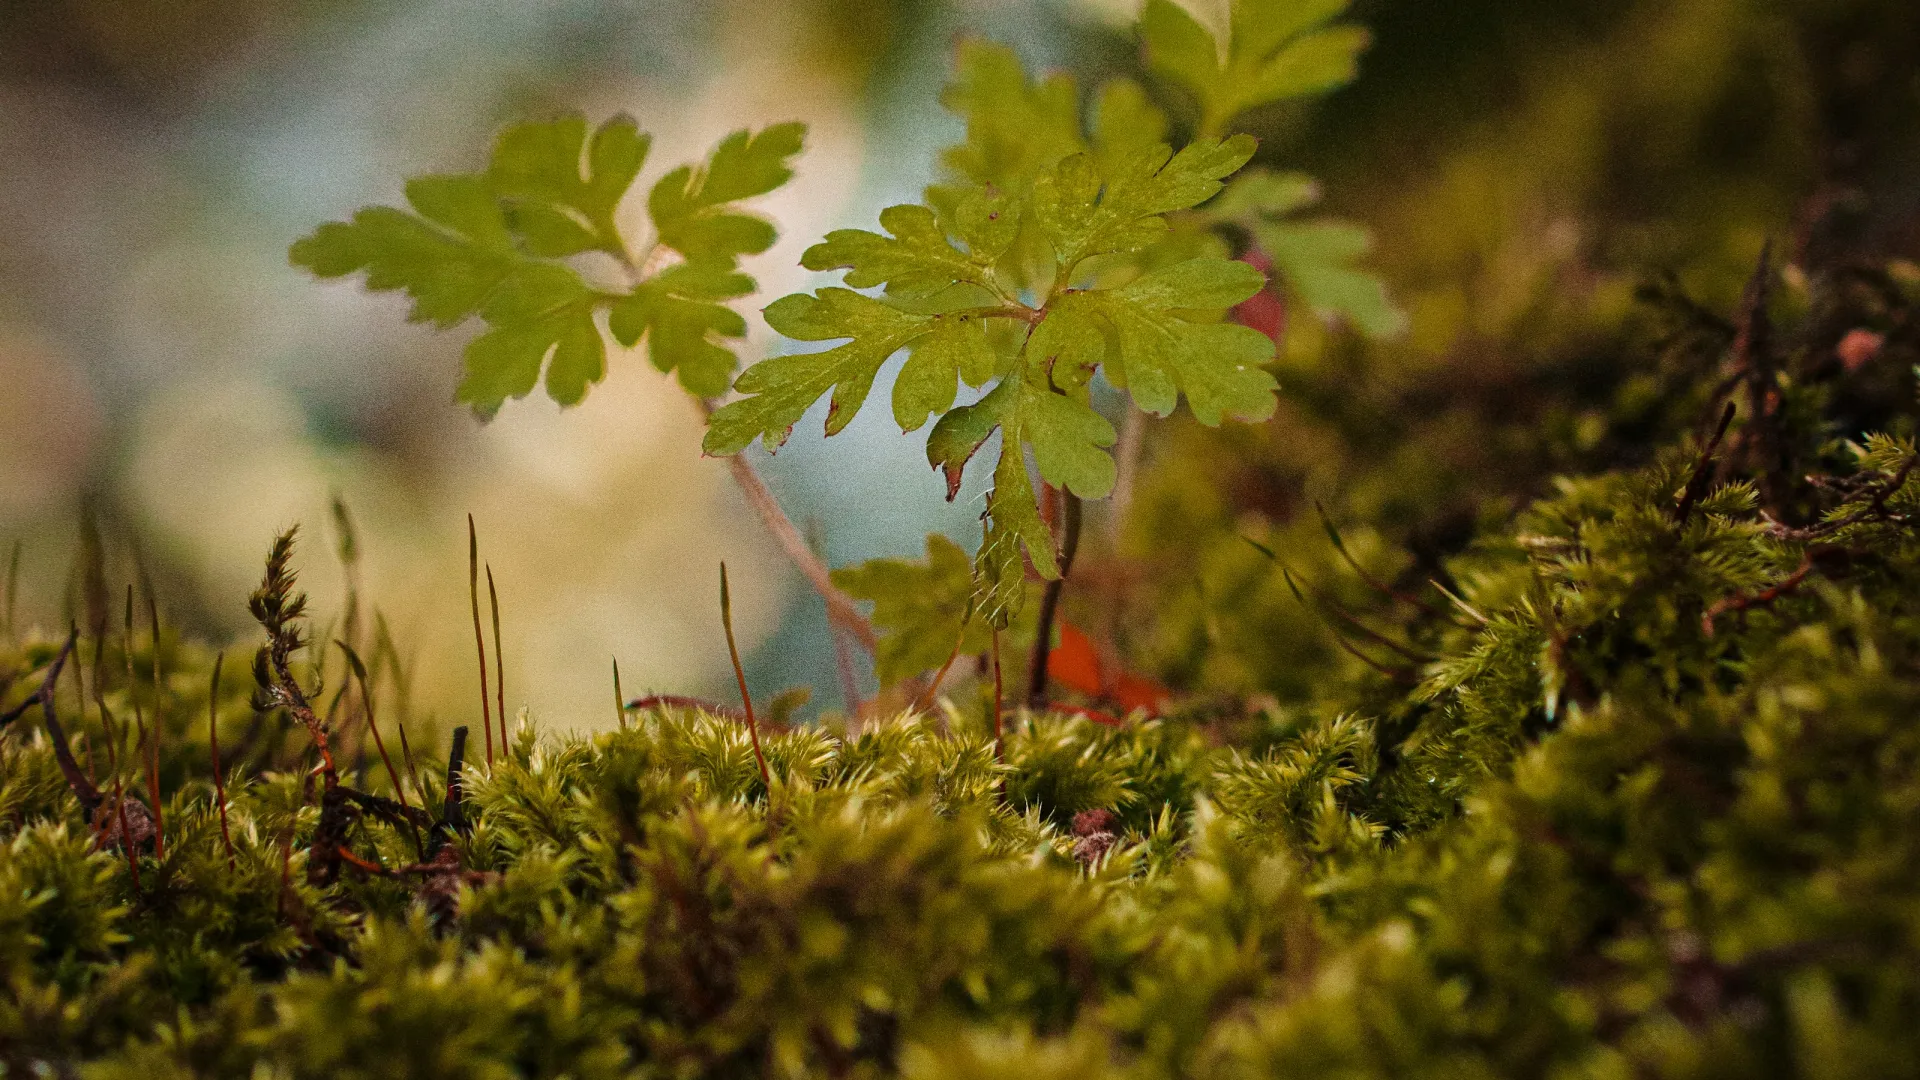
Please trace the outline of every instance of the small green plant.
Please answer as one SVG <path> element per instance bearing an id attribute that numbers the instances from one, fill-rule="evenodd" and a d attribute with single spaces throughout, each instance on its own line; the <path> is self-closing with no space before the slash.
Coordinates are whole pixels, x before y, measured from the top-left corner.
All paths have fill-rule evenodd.
<path id="1" fill-rule="evenodd" d="M 1122 466 L 1109 453 L 1119 434 L 1093 399 L 1097 376 L 1152 416 L 1170 415 L 1182 397 L 1202 424 L 1267 420 L 1275 410 L 1272 339 L 1224 316 L 1272 284 L 1255 264 L 1274 265 L 1314 309 L 1384 335 L 1399 326 L 1378 282 L 1350 266 L 1367 241 L 1352 225 L 1284 221 L 1316 196 L 1310 179 L 1244 169 L 1257 145 L 1227 128 L 1246 109 L 1329 90 L 1351 79 L 1368 36 L 1356 25 L 1334 23 L 1345 3 L 1237 2 L 1224 48 L 1177 6 L 1156 0 L 1139 23 L 1143 50 L 1173 96 L 1198 102 L 1195 135 L 1169 143 L 1174 123 L 1136 80 L 1116 77 L 1095 90 L 1083 116 L 1080 88 L 1063 73 L 1033 81 L 1007 47 L 967 41 L 942 101 L 967 123 L 966 140 L 941 155 L 942 178 L 919 203 L 890 207 L 879 216 L 883 232 L 836 230 L 802 256 L 808 270 L 845 270 L 844 286 L 780 298 L 763 309 L 768 325 L 793 340 L 841 345 L 763 358 L 733 379 L 737 357 L 723 344 L 746 330 L 727 302 L 754 291 L 737 258 L 771 246 L 774 227 L 735 205 L 784 184 L 803 132 L 797 124 L 729 135 L 703 165 L 677 167 L 655 183 L 646 202 L 653 236 L 636 252 L 615 223 L 617 205 L 644 165 L 648 140 L 623 116 L 591 132 L 582 116 L 508 127 L 482 174 L 416 178 L 407 187 L 414 213 L 372 206 L 293 245 L 292 260 L 325 278 L 363 272 L 370 289 L 403 289 L 415 299 L 414 318 L 448 328 L 477 314 L 489 327 L 467 347 L 467 375 L 456 396 L 484 418 L 534 388 L 544 368 L 548 394 L 564 406 L 577 403 L 606 370 L 597 312 L 622 346 L 646 338 L 653 363 L 702 400 L 740 395 L 712 410 L 703 450 L 736 459 L 736 474 L 831 607 L 848 607 L 738 456 L 757 440 L 774 451 L 817 400 L 830 397 L 825 434 L 841 432 L 862 408 L 883 363 L 906 351 L 890 406 L 903 432 L 930 426 L 926 456 L 954 498 L 970 460 L 998 433 L 999 449 L 962 622 L 1007 629 L 1027 600 L 1026 566 L 1050 582 L 1069 572 L 1080 519 L 1078 501 L 1109 496 Z M 947 620 L 888 620 L 882 680 L 894 684 L 934 667 L 962 631 Z M 1034 475 L 1068 501 L 1060 537 L 1042 508 Z M 903 574 L 875 569 L 857 577 L 871 600 Z M 592 286 L 583 270 L 610 262 L 618 285 Z M 1050 645 L 1052 602 L 1036 633 L 1036 649 Z M 1266 253 L 1251 261 L 1229 257 L 1251 243 Z M 961 384 L 981 393 L 957 405 Z"/>

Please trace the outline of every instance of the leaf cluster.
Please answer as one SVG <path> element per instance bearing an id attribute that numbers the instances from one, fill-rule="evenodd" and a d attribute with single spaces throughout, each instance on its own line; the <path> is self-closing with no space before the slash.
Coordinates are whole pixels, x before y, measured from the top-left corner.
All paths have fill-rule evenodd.
<path id="1" fill-rule="evenodd" d="M 563 406 L 577 404 L 605 374 L 606 350 L 600 322 L 620 345 L 633 348 L 644 336 L 654 365 L 703 398 L 723 393 L 738 361 L 727 341 L 745 336 L 746 323 L 726 302 L 752 293 L 753 281 L 738 270 L 740 256 L 764 252 L 775 240 L 774 226 L 738 205 L 782 186 L 793 175 L 787 161 L 801 150 L 804 126 L 788 123 L 727 136 L 703 164 L 678 166 L 655 181 L 646 200 L 652 239 L 638 255 L 622 233 L 618 207 L 646 164 L 651 141 L 630 117 L 616 116 L 591 131 L 583 116 L 511 125 L 499 135 L 485 171 L 416 177 L 405 185 L 409 209 L 376 206 L 360 209 L 349 221 L 327 223 L 293 245 L 289 259 L 323 279 L 363 273 L 369 290 L 403 290 L 413 301 L 411 319 L 446 329 L 478 316 L 488 328 L 466 346 L 466 374 L 455 397 L 488 419 L 510 398 L 525 397 L 544 379 L 548 395 Z"/>

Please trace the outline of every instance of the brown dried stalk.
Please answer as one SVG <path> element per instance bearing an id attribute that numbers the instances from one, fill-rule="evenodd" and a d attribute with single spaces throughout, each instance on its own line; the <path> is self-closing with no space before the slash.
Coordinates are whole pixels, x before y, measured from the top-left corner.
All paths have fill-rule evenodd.
<path id="1" fill-rule="evenodd" d="M 479 568 L 477 549 L 477 535 L 472 515 L 468 513 L 469 537 L 469 579 L 471 612 L 478 659 L 480 683 L 480 695 L 483 711 L 483 732 L 485 739 L 486 761 L 490 769 L 493 759 L 493 743 L 485 647 L 479 610 L 477 589 Z"/>
<path id="2" fill-rule="evenodd" d="M 1058 560 L 1059 576 L 1045 584 L 1039 611 L 1037 633 L 1032 649 L 1029 666 L 1027 701 L 1030 708 L 1043 709 L 1047 703 L 1049 678 L 1048 663 L 1052 646 L 1052 632 L 1062 594 L 1071 571 L 1081 535 L 1083 510 L 1081 498 L 1061 488 L 1063 528 Z"/>
<path id="3" fill-rule="evenodd" d="M 509 744 L 507 718 L 504 700 L 504 661 L 500 627 L 500 611 L 495 583 L 490 564 L 486 564 L 485 571 L 489 594 L 494 647 L 496 709 L 500 732 L 501 751 L 505 756 Z"/>
<path id="4" fill-rule="evenodd" d="M 848 596 L 832 583 L 829 570 L 813 552 L 752 465 L 743 451 L 727 458 L 730 472 L 751 507 L 786 555 L 826 604 L 829 620 L 843 627 L 870 655 L 876 649 L 877 638 L 870 623 Z M 716 402 L 698 399 L 704 416 L 710 416 L 717 407 Z"/>
<path id="5" fill-rule="evenodd" d="M 720 566 L 721 590 L 720 602 L 724 630 L 745 713 L 745 717 L 758 767 L 771 801 L 773 791 L 769 770 L 762 748 L 751 698 L 749 693 L 732 626 L 729 583 L 725 563 Z"/>

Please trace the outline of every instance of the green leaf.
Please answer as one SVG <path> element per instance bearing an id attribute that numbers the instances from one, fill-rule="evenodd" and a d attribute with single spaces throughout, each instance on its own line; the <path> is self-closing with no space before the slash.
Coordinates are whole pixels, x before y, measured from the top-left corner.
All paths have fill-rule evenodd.
<path id="1" fill-rule="evenodd" d="M 738 359 L 719 339 L 743 339 L 748 328 L 740 314 L 718 302 L 752 292 L 753 279 L 732 270 L 728 264 L 688 263 L 672 266 L 611 305 L 608 330 L 625 346 L 632 347 L 645 334 L 651 362 L 662 372 L 675 373 L 684 388 L 700 397 L 717 397 L 726 391 Z"/>
<path id="2" fill-rule="evenodd" d="M 1222 219 L 1277 217 L 1295 212 L 1317 203 L 1321 196 L 1319 184 L 1313 178 L 1303 173 L 1291 172 L 1284 173 L 1255 168 L 1237 175 L 1218 199 L 1207 208 L 1208 212 Z"/>
<path id="3" fill-rule="evenodd" d="M 1058 306 L 1036 327 L 1028 340 L 1026 354 L 1029 369 L 1039 378 L 1064 391 L 1075 392 L 1089 383 L 1096 369 L 1107 358 L 1108 344 L 1104 330 L 1098 322 L 1075 310 L 1070 302 L 1065 306 Z"/>
<path id="4" fill-rule="evenodd" d="M 1244 228 L 1275 264 L 1277 284 L 1283 280 L 1323 319 L 1345 319 L 1371 338 L 1391 337 L 1405 329 L 1405 316 L 1390 302 L 1383 282 L 1357 265 L 1371 249 L 1371 239 L 1363 228 L 1336 220 L 1300 221 L 1284 217 L 1319 201 L 1319 188 L 1311 178 L 1298 173 L 1270 173 L 1259 169 L 1241 175 L 1204 211 L 1216 221 Z"/>
<path id="5" fill-rule="evenodd" d="M 448 328 L 479 312 L 492 293 L 521 262 L 498 204 L 480 178 L 464 176 L 424 176 L 408 182 L 405 193 L 418 216 L 387 207 L 363 207 L 349 223 L 328 222 L 290 247 L 290 261 L 323 278 L 335 278 L 365 270 L 369 290 L 404 290 L 415 302 L 409 319 Z"/>
<path id="6" fill-rule="evenodd" d="M 605 373 L 605 347 L 595 321 L 600 307 L 608 308 L 608 330 L 627 347 L 646 337 L 652 363 L 704 398 L 724 394 L 738 362 L 726 341 L 745 337 L 746 321 L 723 302 L 752 293 L 754 281 L 736 270 L 737 255 L 764 250 L 774 238 L 770 224 L 730 208 L 735 201 L 772 191 L 792 175 L 786 160 L 800 149 L 805 127 L 791 123 L 728 136 L 703 168 L 682 167 L 656 184 L 649 204 L 664 245 L 686 257 L 621 293 L 593 290 L 561 259 L 594 249 L 629 258 L 614 221 L 617 206 L 645 163 L 650 139 L 626 116 L 615 116 L 590 135 L 583 116 L 511 125 L 499 135 L 488 171 L 479 175 L 417 177 L 405 188 L 413 213 L 385 207 L 362 208 L 349 222 L 326 223 L 291 247 L 290 260 L 327 279 L 364 271 L 369 289 L 406 291 L 415 301 L 411 318 L 449 328 L 477 314 L 489 328 L 469 345 L 457 398 L 488 418 L 507 400 L 524 396 L 545 376 L 548 394 L 563 405 L 576 404 Z"/>
<path id="7" fill-rule="evenodd" d="M 1258 144 L 1249 136 L 1239 135 L 1226 140 L 1199 140 L 1175 154 L 1159 142 L 1121 155 L 1103 181 L 1100 166 L 1090 154 L 1067 157 L 1035 184 L 1033 213 L 1066 273 L 1092 255 L 1139 250 L 1160 238 L 1167 230 L 1161 215 L 1195 206 L 1221 191 L 1221 181 L 1250 160 Z"/>
<path id="8" fill-rule="evenodd" d="M 943 324 L 942 317 L 908 313 L 876 299 L 844 289 L 828 287 L 815 296 L 797 294 L 782 298 L 764 310 L 768 324 L 786 336 L 802 340 L 853 339 L 826 351 L 771 357 L 749 368 L 736 383 L 736 389 L 747 396 L 722 407 L 712 416 L 703 446 L 706 454 L 723 456 L 744 450 L 757 436 L 770 451 L 783 444 L 793 424 L 824 394 L 833 393 L 826 429 L 828 436 L 842 430 L 862 406 L 880 366 L 897 351 Z"/>
<path id="9" fill-rule="evenodd" d="M 495 192 L 509 202 L 511 223 L 533 254 L 559 258 L 596 248 L 624 259 L 626 250 L 614 221 L 616 207 L 639 173 L 651 142 L 627 115 L 614 116 L 594 132 L 589 149 L 585 117 L 575 114 L 548 121 L 524 123 L 506 128 L 498 137 L 487 177 Z M 584 150 L 586 171 L 581 170 Z"/>
<path id="10" fill-rule="evenodd" d="M 876 675 L 883 686 L 892 686 L 943 665 L 957 645 L 962 652 L 979 653 L 989 648 L 989 623 L 972 615 L 974 586 L 970 558 L 960 546 L 939 533 L 926 536 L 926 560 L 877 559 L 831 572 L 833 583 L 853 598 L 873 602 L 872 620 L 879 638 L 875 654 Z"/>
<path id="11" fill-rule="evenodd" d="M 932 210 L 918 205 L 896 205 L 881 212 L 880 224 L 890 235 L 885 236 L 863 230 L 847 229 L 830 232 L 823 242 L 812 246 L 802 255 L 802 265 L 808 270 L 823 271 L 846 268 L 845 284 L 859 289 L 885 285 L 890 293 L 915 297 L 929 296 L 962 281 L 987 286 L 987 268 L 999 252 L 977 257 L 955 247 L 947 238 Z"/>
<path id="12" fill-rule="evenodd" d="M 1006 191 L 1019 191 L 1063 157 L 1083 149 L 1076 86 L 1065 74 L 1053 74 L 1036 84 L 1029 81 L 1015 53 L 1007 46 L 968 39 L 959 46 L 955 75 L 943 93 L 942 104 L 966 122 L 966 141 L 942 154 L 943 166 L 976 185 L 993 185 Z"/>
<path id="13" fill-rule="evenodd" d="M 1117 468 L 1105 449 L 1117 439 L 1111 424 L 1081 401 L 1009 376 L 976 404 L 953 409 L 936 426 L 928 441 L 928 462 L 945 473 L 950 501 L 957 495 L 965 466 L 997 428 L 1002 431 L 1002 446 L 988 503 L 989 530 L 1027 547 L 1036 568 L 1047 578 L 1058 577 L 1050 535 L 1042 524 L 1025 461 L 1026 448 L 1031 445 L 1042 479 L 1083 498 L 1103 498 L 1112 491 Z"/>
<path id="14" fill-rule="evenodd" d="M 1378 277 L 1355 266 L 1371 249 L 1371 239 L 1365 228 L 1338 221 L 1299 223 L 1261 222 L 1251 228 L 1257 244 L 1268 253 L 1288 282 L 1322 319 L 1345 318 L 1370 338 L 1394 337 L 1405 328 L 1405 315 L 1389 301 L 1384 284 Z"/>
<path id="15" fill-rule="evenodd" d="M 998 358 L 988 337 L 984 318 L 962 313 L 942 317 L 932 331 L 912 344 L 910 355 L 895 383 L 892 400 L 895 418 L 903 431 L 914 431 L 925 424 L 929 416 L 948 412 L 957 393 L 957 380 L 964 378 L 972 387 L 984 384 L 994 373 Z"/>
<path id="16" fill-rule="evenodd" d="M 660 243 L 694 261 L 732 261 L 744 254 L 756 254 L 768 249 L 776 238 L 773 226 L 762 218 L 727 208 L 733 203 L 770 192 L 791 179 L 792 171 L 786 161 L 802 149 L 806 125 L 788 123 L 770 126 L 756 135 L 744 130 L 729 135 L 718 146 L 704 169 L 684 165 L 663 176 L 650 191 L 648 206 Z"/>
<path id="17" fill-rule="evenodd" d="M 1095 499 L 1107 497 L 1116 481 L 1116 464 L 1104 448 L 1114 445 L 1117 436 L 1111 424 L 1085 404 L 1070 397 L 1022 384 L 1020 436 L 1033 447 L 1036 466 L 1043 480 L 1082 498 Z"/>
<path id="18" fill-rule="evenodd" d="M 1004 628 L 1021 609 L 1025 594 L 1023 548 L 1036 571 L 1046 580 L 1058 580 L 1060 573 L 1051 533 L 1041 516 L 1025 460 L 1024 443 L 1016 417 L 1015 422 L 1004 427 L 1001 454 L 994 472 L 994 487 L 987 500 L 987 523 L 981 548 L 976 557 L 976 605 L 981 616 L 994 626 Z"/>
<path id="19" fill-rule="evenodd" d="M 1202 133 L 1219 133 L 1237 114 L 1257 106 L 1332 90 L 1354 79 L 1358 57 L 1371 41 L 1365 28 L 1349 24 L 1328 25 L 1348 7 L 1351 0 L 1233 0 L 1226 49 L 1184 9 L 1169 0 L 1148 0 L 1140 21 L 1140 32 L 1151 68 L 1192 92 L 1200 104 Z"/>
<path id="20" fill-rule="evenodd" d="M 538 382 L 544 363 L 549 396 L 564 407 L 579 403 L 589 385 L 602 379 L 605 369 L 604 344 L 592 317 L 598 297 L 570 271 L 557 265 L 529 263 L 514 273 L 493 293 L 482 313 L 492 328 L 469 344 L 465 354 L 466 376 L 456 392 L 456 400 L 471 406 L 482 419 L 491 418 L 508 398 L 523 398 Z"/>
<path id="21" fill-rule="evenodd" d="M 1164 417 L 1172 412 L 1182 392 L 1196 418 L 1208 426 L 1217 426 L 1226 415 L 1252 422 L 1270 418 L 1276 407 L 1274 378 L 1260 367 L 1273 356 L 1273 343 L 1258 331 L 1234 324 L 1198 321 L 1190 317 L 1195 310 L 1216 310 L 1242 301 L 1262 288 L 1261 272 L 1241 262 L 1200 257 L 1153 272 L 1118 290 L 1077 293 L 1064 298 L 1066 309 L 1103 323 L 1118 343 L 1118 357 L 1105 368 L 1114 385 L 1127 389 L 1140 409 Z"/>
<path id="22" fill-rule="evenodd" d="M 1003 380 L 991 391 L 974 404 L 955 408 L 945 414 L 930 433 L 927 446 L 928 463 L 943 472 L 947 487 L 946 498 L 951 503 L 961 487 L 965 466 L 1000 426 L 1007 410 L 1017 398 L 1020 380 L 1009 378 Z"/>
<path id="23" fill-rule="evenodd" d="M 1165 114 L 1151 102 L 1145 90 L 1131 78 L 1116 78 L 1102 85 L 1095 97 L 1091 138 L 1092 150 L 1104 175 L 1114 175 L 1129 156 L 1165 142 L 1168 131 L 1168 120 Z"/>

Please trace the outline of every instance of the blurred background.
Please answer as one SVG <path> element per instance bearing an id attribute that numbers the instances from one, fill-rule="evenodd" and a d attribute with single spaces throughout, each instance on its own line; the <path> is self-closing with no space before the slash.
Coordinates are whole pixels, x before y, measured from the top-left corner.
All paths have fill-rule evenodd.
<path id="1" fill-rule="evenodd" d="M 465 337 L 406 324 L 404 300 L 310 280 L 284 261 L 291 240 L 368 202 L 397 202 L 405 176 L 478 168 L 502 122 L 579 108 L 596 121 L 625 110 L 656 138 L 643 184 L 740 127 L 798 118 L 811 126 L 796 181 L 760 205 L 781 227 L 781 243 L 749 264 L 766 300 L 825 281 L 798 269 L 799 251 L 830 228 L 871 225 L 881 207 L 915 198 L 960 127 L 936 103 L 956 38 L 975 33 L 1013 44 L 1032 65 L 1074 69 L 1084 86 L 1141 67 L 1120 0 L 0 0 L 0 543 L 23 546 L 21 621 L 54 627 L 73 609 L 82 513 L 97 519 L 119 580 L 144 572 L 170 621 L 217 642 L 250 640 L 244 600 L 275 531 L 301 523 L 303 581 L 324 613 L 346 591 L 329 504 L 337 494 L 358 524 L 363 593 L 415 660 L 415 708 L 464 717 L 475 693 L 464 530 L 470 512 L 499 585 L 510 708 L 525 703 L 550 727 L 607 726 L 610 658 L 618 655 L 626 688 L 731 697 L 717 611 L 717 560 L 728 560 L 755 693 L 806 682 L 840 705 L 822 608 L 760 531 L 718 462 L 702 459 L 693 404 L 638 355 L 612 355 L 608 379 L 567 415 L 536 394 L 483 427 L 450 401 Z M 1920 4 L 1902 0 L 1359 0 L 1352 13 L 1377 35 L 1358 82 L 1324 101 L 1245 117 L 1266 162 L 1319 175 L 1332 212 L 1367 225 L 1408 331 L 1382 344 L 1296 316 L 1278 361 L 1284 408 L 1272 424 L 1205 432 L 1183 416 L 1156 426 L 1132 519 L 1101 532 L 1089 580 L 1139 581 L 1132 621 L 1082 607 L 1083 623 L 1110 622 L 1127 656 L 1179 688 L 1295 695 L 1330 654 L 1324 635 L 1292 614 L 1238 535 L 1290 536 L 1315 498 L 1355 529 L 1355 544 L 1415 573 L 1569 466 L 1618 455 L 1674 417 L 1646 349 L 1650 282 L 1724 311 L 1770 237 L 1793 277 L 1840 257 L 1920 255 Z M 920 445 L 873 408 L 830 442 L 811 421 L 774 460 L 753 451 L 790 515 L 812 526 L 831 564 L 919 552 L 929 529 L 977 544 L 976 500 L 945 504 Z M 1911 375 L 1888 361 L 1883 393 L 1912 393 Z M 779 346 L 756 316 L 747 359 Z M 1202 21 L 1219 19 L 1225 0 L 1191 0 Z"/>

